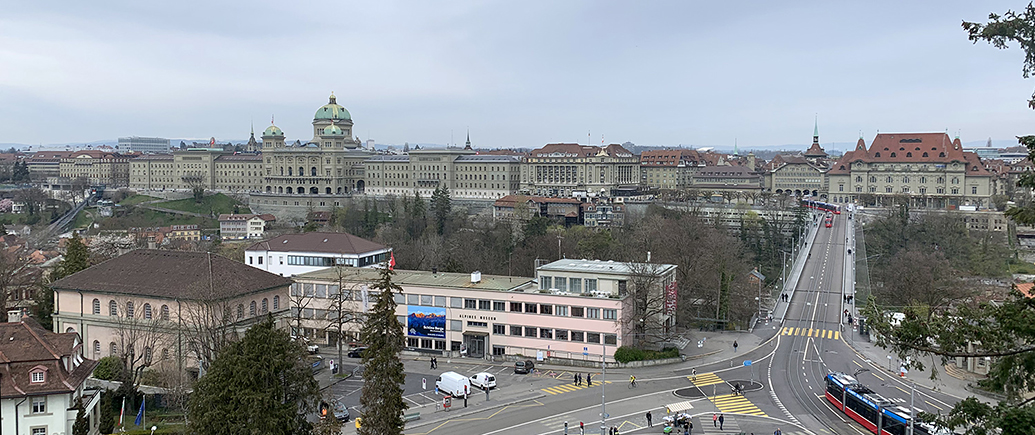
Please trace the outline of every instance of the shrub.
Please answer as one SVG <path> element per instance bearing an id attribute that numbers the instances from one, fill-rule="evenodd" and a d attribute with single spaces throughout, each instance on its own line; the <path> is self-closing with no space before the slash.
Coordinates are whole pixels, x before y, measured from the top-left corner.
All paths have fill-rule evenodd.
<path id="1" fill-rule="evenodd" d="M 124 366 L 122 360 L 115 356 L 109 356 L 100 359 L 98 365 L 94 371 L 93 376 L 98 379 L 105 380 L 120 380 Z"/>
<path id="2" fill-rule="evenodd" d="M 615 360 L 622 363 L 634 361 L 638 361 L 662 359 L 673 358 L 679 357 L 679 349 L 672 347 L 665 348 L 660 351 L 646 350 L 625 346 L 617 348 L 614 354 Z"/>

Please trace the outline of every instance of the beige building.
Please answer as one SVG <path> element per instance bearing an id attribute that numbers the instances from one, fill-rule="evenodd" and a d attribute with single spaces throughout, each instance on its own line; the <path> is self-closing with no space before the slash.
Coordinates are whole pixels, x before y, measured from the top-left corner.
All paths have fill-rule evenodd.
<path id="1" fill-rule="evenodd" d="M 521 167 L 521 192 L 539 196 L 610 196 L 620 190 L 636 190 L 640 184 L 640 159 L 617 143 L 606 147 L 586 146 L 568 143 L 557 143 L 548 145 L 533 151 Z"/>
<path id="2" fill-rule="evenodd" d="M 155 154 L 142 156 L 131 161 L 129 165 L 129 187 L 138 191 L 157 190 L 188 190 L 197 185 L 206 189 L 230 192 L 247 192 L 258 188 L 263 183 L 261 156 L 246 154 L 234 155 L 221 149 L 191 148 L 169 154 Z"/>
<path id="3" fill-rule="evenodd" d="M 520 186 L 521 157 L 511 155 L 481 155 L 472 150 L 469 137 L 465 148 L 427 149 L 410 150 L 408 155 L 378 155 L 365 161 L 367 194 L 376 196 L 393 195 L 412 195 L 416 192 L 425 197 L 430 196 L 439 187 L 448 188 L 453 199 L 498 199 L 517 192 Z"/>
<path id="4" fill-rule="evenodd" d="M 73 153 L 67 157 L 60 159 L 58 177 L 63 180 L 61 184 L 70 184 L 72 180 L 83 178 L 87 179 L 90 185 L 96 186 L 101 185 L 111 188 L 127 187 L 129 183 L 130 163 L 132 159 L 139 156 L 139 154 L 123 154 L 93 150 L 86 150 Z"/>
<path id="5" fill-rule="evenodd" d="M 762 177 L 751 169 L 745 166 L 733 165 L 721 165 L 717 166 L 705 166 L 693 174 L 693 188 L 697 189 L 702 192 L 710 192 L 715 195 L 725 192 L 734 192 L 740 194 L 756 194 L 760 192 L 762 187 Z"/>
<path id="6" fill-rule="evenodd" d="M 696 150 L 676 149 L 674 150 L 660 150 L 644 151 L 640 156 L 642 179 L 644 185 L 649 188 L 677 190 L 689 188 L 692 183 L 692 176 L 695 171 L 706 164 Z"/>
<path id="7" fill-rule="evenodd" d="M 53 323 L 55 330 L 79 333 L 86 347 L 85 355 L 94 360 L 109 356 L 137 358 L 156 367 L 163 366 L 197 372 L 199 359 L 204 360 L 213 355 L 206 348 L 217 333 L 238 334 L 271 312 L 286 329 L 290 303 L 288 291 L 291 280 L 210 253 L 157 250 L 136 250 L 52 283 L 55 300 Z"/>
<path id="8" fill-rule="evenodd" d="M 955 208 L 960 206 L 989 207 L 992 190 L 992 176 L 974 152 L 964 152 L 959 137 L 953 140 L 945 133 L 883 133 L 877 135 L 868 150 L 862 138 L 858 141 L 856 149 L 848 152 L 832 166 L 828 174 L 829 201 L 838 203 L 887 204 L 895 197 L 907 197 L 914 207 Z"/>

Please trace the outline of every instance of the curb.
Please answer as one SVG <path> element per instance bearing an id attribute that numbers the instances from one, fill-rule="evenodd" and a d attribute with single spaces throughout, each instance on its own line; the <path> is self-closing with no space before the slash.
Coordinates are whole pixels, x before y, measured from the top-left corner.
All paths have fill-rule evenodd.
<path id="1" fill-rule="evenodd" d="M 421 423 L 410 426 L 408 425 L 404 428 L 410 429 L 428 425 L 435 424 L 455 418 L 465 417 L 476 413 L 510 406 L 528 401 L 537 400 L 546 394 L 542 394 L 536 397 L 531 397 L 519 400 L 513 400 L 509 402 L 498 402 L 488 406 L 474 410 L 457 412 L 447 411 L 442 411 L 448 415 L 447 418 L 424 421 L 424 418 L 420 419 Z M 434 411 L 434 414 L 438 414 L 439 411 Z"/>

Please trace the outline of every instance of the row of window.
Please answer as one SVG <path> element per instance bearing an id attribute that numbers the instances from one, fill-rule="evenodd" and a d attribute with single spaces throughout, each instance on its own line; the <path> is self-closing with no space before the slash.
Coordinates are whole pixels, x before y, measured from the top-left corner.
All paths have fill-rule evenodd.
<path id="1" fill-rule="evenodd" d="M 256 301 L 251 301 L 249 308 L 249 315 L 254 316 L 258 314 L 266 314 L 269 310 L 269 299 L 264 297 L 261 301 L 261 312 Z M 131 301 L 127 301 L 123 310 L 126 318 L 132 318 L 136 317 L 135 304 Z M 153 319 L 154 311 L 150 303 L 143 304 L 143 319 L 149 320 Z M 159 319 L 165 321 L 170 320 L 170 310 L 168 306 L 164 304 L 160 306 L 159 315 Z M 109 312 L 109 316 L 119 316 L 119 308 L 118 303 L 114 300 L 110 300 L 108 304 Z M 101 304 L 100 300 L 95 298 L 92 304 L 92 313 L 95 315 L 101 315 Z M 273 299 L 273 310 L 280 310 L 280 298 L 277 294 Z M 244 318 L 244 304 L 238 304 L 237 309 L 237 318 Z"/>
<path id="2" fill-rule="evenodd" d="M 587 343 L 600 344 L 602 336 L 605 345 L 616 345 L 617 341 L 617 334 L 604 334 L 596 332 L 577 331 L 571 330 L 510 325 L 510 336 L 518 336 L 530 338 L 550 339 L 562 341 L 582 342 Z M 493 324 L 493 334 L 504 335 L 504 329 L 505 325 L 499 325 Z"/>
<path id="3" fill-rule="evenodd" d="M 501 301 L 495 300 L 449 297 L 449 307 L 476 310 L 550 315 L 566 317 L 582 317 L 592 319 L 617 320 L 617 309 L 613 309 L 560 305 Z M 399 304 L 446 307 L 447 297 L 441 296 L 406 294 L 394 294 L 395 302 Z"/>
<path id="4" fill-rule="evenodd" d="M 597 279 L 591 278 L 585 278 L 540 276 L 539 285 L 540 290 L 555 289 L 559 291 L 563 291 L 575 293 L 589 293 L 597 291 Z M 620 281 L 618 286 L 622 287 L 626 281 Z M 583 290 L 583 284 L 585 284 L 585 290 Z"/>

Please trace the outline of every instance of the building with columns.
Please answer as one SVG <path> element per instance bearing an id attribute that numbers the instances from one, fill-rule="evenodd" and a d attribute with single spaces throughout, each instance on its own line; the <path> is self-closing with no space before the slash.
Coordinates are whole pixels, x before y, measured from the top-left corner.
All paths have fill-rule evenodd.
<path id="1" fill-rule="evenodd" d="M 554 143 L 533 151 L 521 167 L 521 190 L 525 193 L 540 196 L 572 196 L 578 194 L 593 196 L 610 196 L 619 190 L 636 190 L 640 185 L 641 178 L 640 159 L 621 145 L 613 144 L 604 147 L 590 146 L 568 143 Z"/>
<path id="2" fill-rule="evenodd" d="M 992 176 L 974 152 L 964 151 L 959 138 L 952 139 L 946 133 L 882 133 L 877 135 L 868 148 L 861 137 L 855 149 L 848 152 L 831 166 L 828 176 L 828 199 L 835 203 L 888 204 L 895 198 L 909 198 L 913 207 L 952 208 L 962 206 L 989 207 L 992 193 Z"/>

